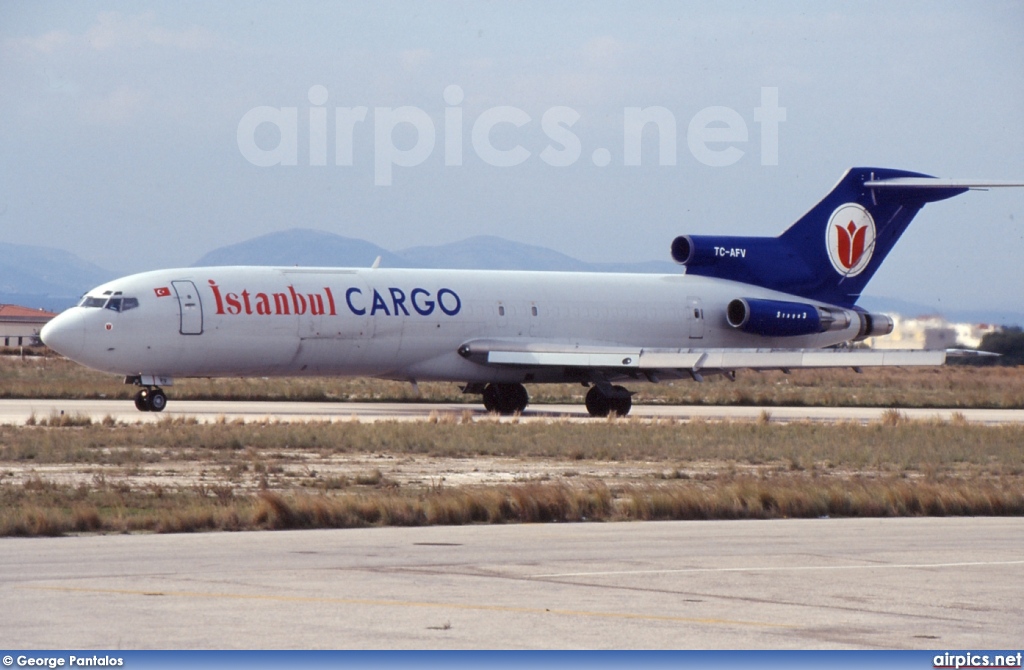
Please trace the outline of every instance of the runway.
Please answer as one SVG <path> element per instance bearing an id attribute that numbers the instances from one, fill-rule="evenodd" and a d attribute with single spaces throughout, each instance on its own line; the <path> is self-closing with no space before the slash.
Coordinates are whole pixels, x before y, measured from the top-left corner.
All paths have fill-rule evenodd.
<path id="1" fill-rule="evenodd" d="M 193 417 L 203 423 L 221 419 L 254 421 L 267 419 L 283 421 L 348 420 L 354 419 L 367 422 L 386 420 L 426 420 L 433 414 L 461 414 L 469 410 L 476 418 L 486 416 L 483 406 L 475 403 L 383 402 L 286 402 L 191 400 L 175 400 L 172 395 L 166 411 L 159 413 L 138 412 L 131 400 L 88 400 L 10 399 L 0 400 L 0 424 L 24 424 L 31 416 L 37 420 L 56 415 L 86 416 L 97 422 L 108 416 L 119 422 L 153 422 L 170 417 Z M 773 421 L 807 421 L 830 422 L 852 421 L 864 423 L 879 421 L 886 412 L 886 408 L 842 407 L 773 407 L 692 405 L 680 406 L 658 405 L 634 405 L 629 417 L 723 420 L 756 420 L 766 411 Z M 1006 409 L 968 409 L 900 408 L 900 412 L 912 420 L 949 420 L 958 412 L 969 422 L 987 424 L 1024 424 L 1024 410 Z M 591 420 L 583 405 L 535 404 L 528 407 L 521 420 L 548 420 L 556 418 Z"/>
<path id="2" fill-rule="evenodd" d="M 174 535 L 99 536 L 0 540 L 0 625 L 7 648 L 68 649 L 345 648 L 835 648 L 1018 649 L 1024 624 L 1024 518 L 901 518 L 482 526 Z"/>

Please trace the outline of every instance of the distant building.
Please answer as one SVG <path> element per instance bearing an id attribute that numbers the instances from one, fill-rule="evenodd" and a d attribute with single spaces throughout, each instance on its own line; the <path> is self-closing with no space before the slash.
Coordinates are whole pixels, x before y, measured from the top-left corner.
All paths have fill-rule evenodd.
<path id="1" fill-rule="evenodd" d="M 57 314 L 38 309 L 34 309 L 8 304 L 0 304 L 0 343 L 4 346 L 31 346 L 41 344 L 39 333 L 43 326 Z"/>
<path id="2" fill-rule="evenodd" d="M 892 333 L 885 336 L 869 338 L 865 341 L 872 349 L 901 349 L 940 350 L 959 347 L 977 348 L 985 334 L 999 331 L 1000 327 L 984 324 L 950 323 L 940 316 L 935 315 L 907 318 L 892 314 L 894 325 Z"/>
<path id="3" fill-rule="evenodd" d="M 952 324 L 957 333 L 957 341 L 965 347 L 972 348 L 979 348 L 985 335 L 1002 331 L 1002 327 L 990 324 L 974 324 L 959 323 Z"/>

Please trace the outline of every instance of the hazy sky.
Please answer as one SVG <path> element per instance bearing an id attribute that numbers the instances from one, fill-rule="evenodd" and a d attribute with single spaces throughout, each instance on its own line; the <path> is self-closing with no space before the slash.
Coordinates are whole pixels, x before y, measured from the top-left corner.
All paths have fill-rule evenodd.
<path id="1" fill-rule="evenodd" d="M 190 264 L 210 249 L 274 231 L 302 226 L 365 239 L 394 250 L 488 234 L 549 247 L 591 262 L 668 259 L 670 241 L 677 234 L 777 234 L 817 202 L 852 165 L 896 167 L 947 177 L 1024 178 L 1024 2 L 1010 2 L 461 3 L 19 2 L 0 2 L 0 226 L 4 241 L 64 248 L 109 269 L 125 272 Z M 1024 304 L 1024 189 L 969 194 L 925 207 L 865 293 L 952 307 L 1019 308 Z M 677 136 L 668 146 L 649 123 L 639 147 L 630 140 L 629 108 L 654 109 Z M 763 117 L 777 95 L 776 145 Z M 690 144 L 704 126 L 726 141 Z"/>

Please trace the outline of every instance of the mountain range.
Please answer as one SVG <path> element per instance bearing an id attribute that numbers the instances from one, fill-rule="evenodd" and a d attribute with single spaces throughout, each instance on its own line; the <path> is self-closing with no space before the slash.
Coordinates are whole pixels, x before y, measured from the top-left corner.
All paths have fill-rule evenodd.
<path id="1" fill-rule="evenodd" d="M 86 261 L 67 251 L 40 246 L 0 243 L 0 303 L 59 311 L 75 303 L 87 289 L 116 277 L 111 272 Z"/>
<path id="2" fill-rule="evenodd" d="M 194 266 L 263 265 L 342 267 L 370 267 L 378 256 L 385 267 L 511 270 L 678 273 L 681 269 L 675 263 L 658 261 L 631 263 L 589 263 L 544 247 L 516 242 L 493 236 L 478 236 L 448 244 L 412 247 L 393 252 L 366 241 L 308 229 L 294 229 L 268 234 L 211 251 L 196 262 Z"/>
<path id="3" fill-rule="evenodd" d="M 622 263 L 595 263 L 583 261 L 544 247 L 516 242 L 493 236 L 477 236 L 456 242 L 434 246 L 421 246 L 391 251 L 367 241 L 309 229 L 293 229 L 268 234 L 212 250 L 197 260 L 194 266 L 262 265 L 330 267 L 370 267 L 379 256 L 383 267 L 603 272 L 680 273 L 681 269 L 677 264 L 665 261 Z M 0 302 L 58 311 L 73 305 L 87 289 L 115 278 L 117 274 L 88 262 L 67 251 L 45 247 L 0 243 Z M 946 310 L 942 313 L 948 320 L 978 323 L 1024 324 L 1024 312 L 989 310 Z M 865 295 L 858 303 L 867 310 L 908 315 L 936 314 L 936 307 L 894 299 Z"/>

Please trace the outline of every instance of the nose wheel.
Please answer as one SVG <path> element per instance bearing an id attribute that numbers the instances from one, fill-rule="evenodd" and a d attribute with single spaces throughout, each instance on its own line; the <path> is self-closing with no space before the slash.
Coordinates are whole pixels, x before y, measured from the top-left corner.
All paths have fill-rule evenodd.
<path id="1" fill-rule="evenodd" d="M 167 399 L 165 393 L 158 387 L 140 389 L 135 397 L 135 405 L 138 410 L 143 411 L 160 412 L 164 410 L 167 404 Z"/>

